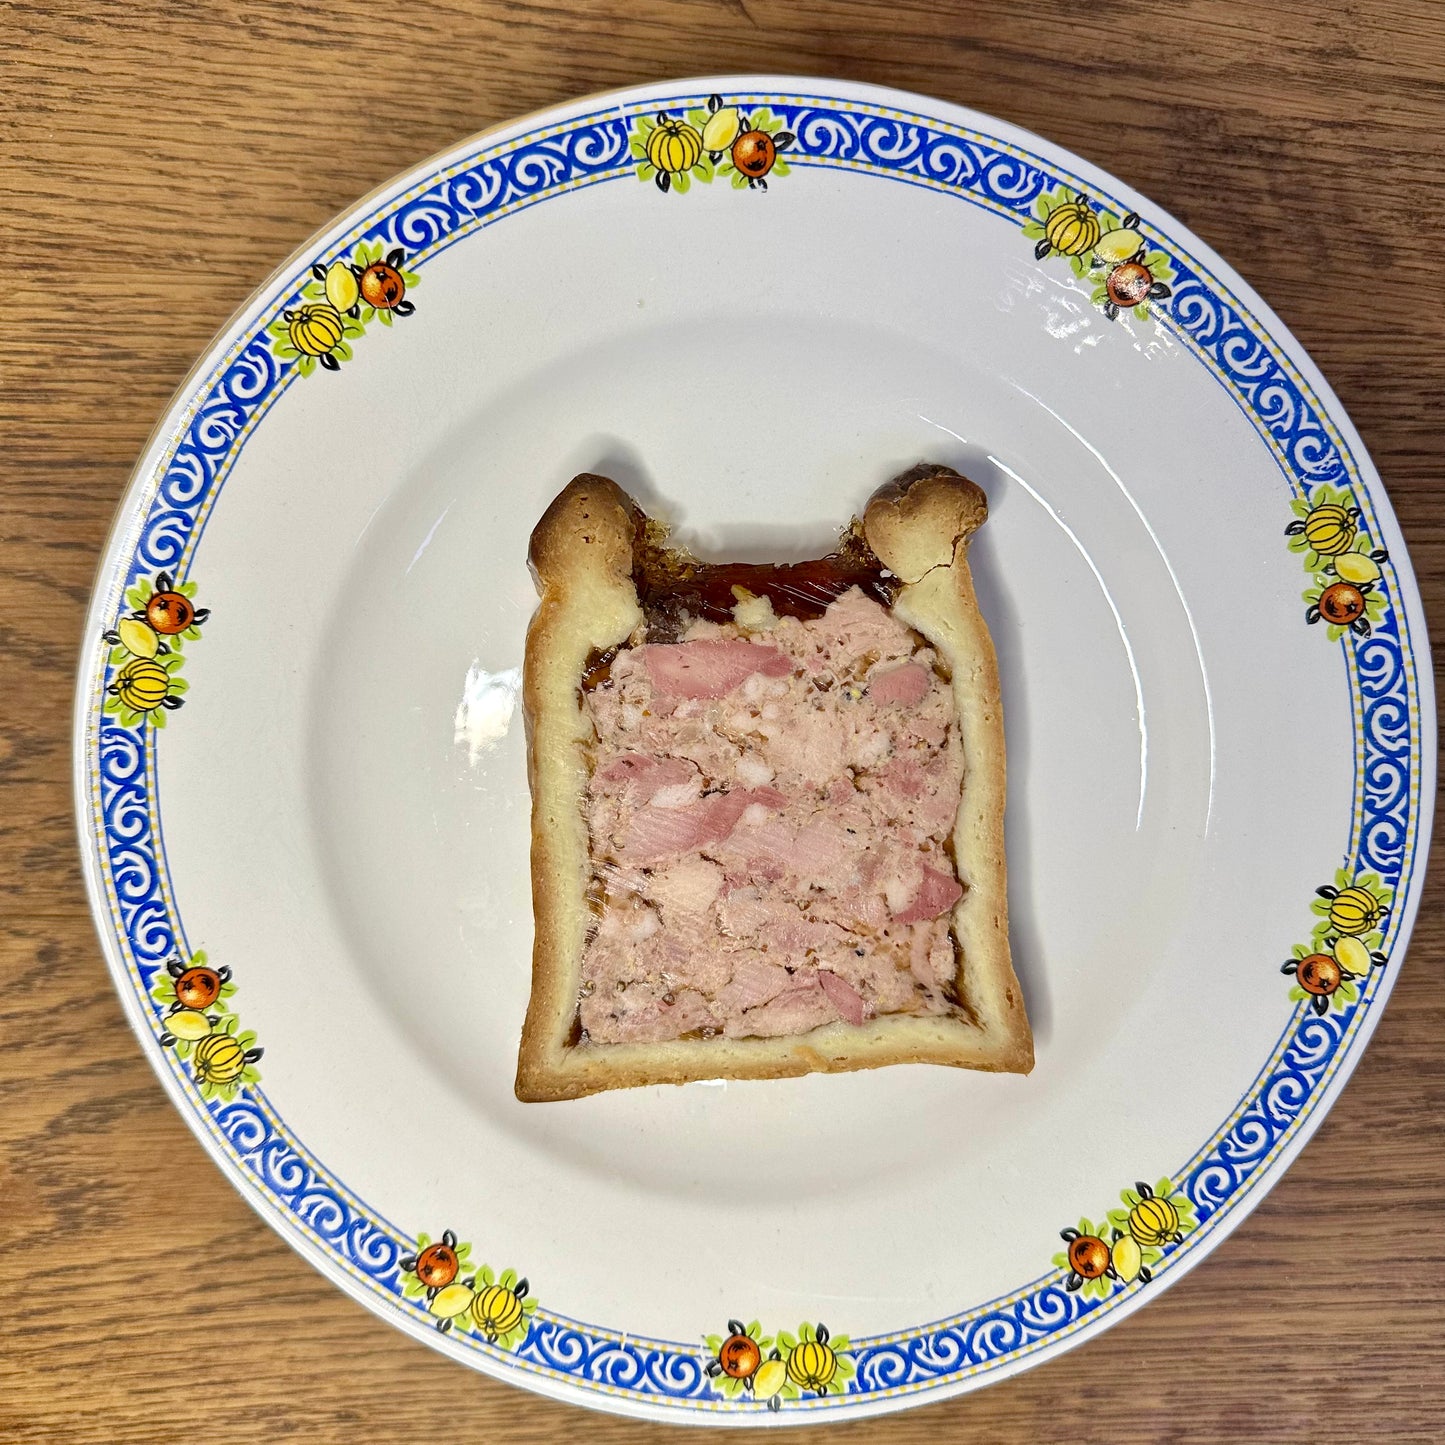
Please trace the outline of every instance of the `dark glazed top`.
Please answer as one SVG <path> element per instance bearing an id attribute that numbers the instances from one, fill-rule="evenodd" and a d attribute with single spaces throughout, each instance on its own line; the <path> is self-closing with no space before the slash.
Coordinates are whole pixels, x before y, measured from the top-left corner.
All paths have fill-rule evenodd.
<path id="1" fill-rule="evenodd" d="M 687 624 L 682 617 L 722 622 L 732 621 L 734 606 L 748 595 L 768 597 L 776 614 L 807 620 L 821 616 L 830 603 L 854 585 L 885 607 L 893 605 L 900 583 L 887 575 L 855 520 L 841 536 L 836 550 L 821 558 L 792 564 L 702 563 L 682 549 L 667 546 L 667 529 L 639 511 L 636 515 L 633 578 L 647 622 L 649 642 L 675 641 Z"/>
<path id="2" fill-rule="evenodd" d="M 638 509 L 634 510 L 633 580 L 645 618 L 648 642 L 677 642 L 691 620 L 733 621 L 733 608 L 748 597 L 767 597 L 777 615 L 807 620 L 821 616 L 829 604 L 854 585 L 885 607 L 891 607 L 902 584 L 885 570 L 865 538 L 857 519 L 841 534 L 837 548 L 822 558 L 792 564 L 702 563 L 685 550 L 667 545 L 668 529 Z M 588 691 L 608 679 L 612 662 L 623 644 L 590 655 L 581 684 Z"/>

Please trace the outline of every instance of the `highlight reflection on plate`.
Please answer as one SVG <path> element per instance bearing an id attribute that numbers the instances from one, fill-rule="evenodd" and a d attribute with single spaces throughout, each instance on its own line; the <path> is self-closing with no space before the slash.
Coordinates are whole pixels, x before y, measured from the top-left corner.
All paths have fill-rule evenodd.
<path id="1" fill-rule="evenodd" d="M 513 719 L 521 686 L 521 669 L 515 666 L 493 674 L 474 663 L 468 670 L 462 697 L 457 707 L 454 723 L 454 741 L 466 747 L 469 763 L 475 767 L 481 755 L 495 749 L 506 736 Z"/>

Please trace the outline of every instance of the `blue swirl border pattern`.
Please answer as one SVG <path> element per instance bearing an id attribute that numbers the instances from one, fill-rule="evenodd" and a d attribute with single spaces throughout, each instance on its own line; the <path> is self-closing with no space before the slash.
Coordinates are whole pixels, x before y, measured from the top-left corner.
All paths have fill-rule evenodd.
<path id="1" fill-rule="evenodd" d="M 403 246 L 417 267 L 481 226 L 575 188 L 634 177 L 627 142 L 633 116 L 700 102 L 702 98 L 671 96 L 599 111 L 486 148 L 377 207 L 317 260 L 324 261 L 363 240 Z M 929 118 L 843 99 L 758 95 L 797 137 L 791 166 L 841 168 L 938 189 L 1024 224 L 1038 196 L 1062 184 L 1110 199 L 1061 168 L 1002 141 Z M 1321 482 L 1350 487 L 1373 529 L 1373 503 L 1344 442 L 1307 384 L 1225 286 L 1166 236 L 1154 237 L 1177 272 L 1173 296 L 1159 319 L 1221 380 L 1272 450 L 1294 493 L 1304 495 Z M 116 592 L 163 569 L 183 576 L 212 505 L 248 434 L 296 376 L 293 364 L 273 357 L 265 326 L 297 301 L 307 276 L 304 267 L 281 287 L 190 401 L 184 420 L 142 503 L 143 521 L 115 585 Z M 1341 640 L 1356 720 L 1357 806 L 1343 860 L 1347 871 L 1375 871 L 1397 896 L 1385 949 L 1393 950 L 1419 839 L 1419 716 L 1414 664 L 1394 572 L 1388 565 L 1386 614 L 1370 638 Z M 111 671 L 101 650 L 92 669 L 88 736 L 92 831 L 116 944 L 157 1033 L 160 1025 L 147 995 L 157 970 L 185 939 L 164 872 L 154 780 L 155 731 L 127 729 L 99 709 Z M 174 1078 L 240 1175 L 331 1263 L 414 1319 L 430 1322 L 422 1307 L 402 1296 L 400 1262 L 411 1238 L 351 1195 L 290 1134 L 259 1088 L 228 1102 L 200 1099 L 182 1065 L 166 1053 Z M 1164 1273 L 1204 1239 L 1288 1143 L 1346 1054 L 1380 988 L 1378 970 L 1354 1005 L 1320 1018 L 1300 1004 L 1250 1092 L 1212 1141 L 1173 1176 L 1194 1204 L 1200 1227 L 1162 1263 Z M 1068 1335 L 1125 1302 L 1126 1289 L 1097 1301 L 1068 1292 L 1057 1270 L 965 1315 L 890 1337 L 855 1340 L 850 1351 L 858 1371 L 845 1396 L 799 1402 L 802 1409 L 829 1410 L 987 1373 Z M 522 1373 L 540 1374 L 596 1391 L 698 1410 L 757 1411 L 753 1401 L 723 1402 L 711 1387 L 698 1346 L 621 1335 L 539 1309 L 525 1341 L 510 1355 L 470 1335 L 452 1342 Z"/>

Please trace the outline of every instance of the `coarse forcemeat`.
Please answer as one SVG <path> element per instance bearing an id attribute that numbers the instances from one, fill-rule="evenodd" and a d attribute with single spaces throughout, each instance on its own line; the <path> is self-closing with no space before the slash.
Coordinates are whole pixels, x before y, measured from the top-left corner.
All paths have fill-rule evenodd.
<path id="1" fill-rule="evenodd" d="M 955 1013 L 957 961 L 949 917 L 962 892 L 950 846 L 963 782 L 963 757 L 951 685 L 931 647 L 887 610 L 889 580 L 858 554 L 785 568 L 689 566 L 686 575 L 639 579 L 648 624 L 629 644 L 593 661 L 581 694 L 596 733 L 586 803 L 595 919 L 582 957 L 578 1039 L 584 1043 L 662 1042 L 682 1037 L 790 1037 L 839 1020 L 855 1026 L 880 1015 Z"/>

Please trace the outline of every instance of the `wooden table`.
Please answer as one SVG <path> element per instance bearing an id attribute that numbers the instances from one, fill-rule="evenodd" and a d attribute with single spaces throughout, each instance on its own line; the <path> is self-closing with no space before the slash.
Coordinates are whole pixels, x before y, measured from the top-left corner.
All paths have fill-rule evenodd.
<path id="1" fill-rule="evenodd" d="M 1026 125 L 1119 173 L 1193 227 L 1255 283 L 1317 360 L 1354 418 L 1388 485 L 1436 623 L 1445 608 L 1445 510 L 1440 483 L 1445 13 L 1434 0 L 1139 3 L 1087 6 L 1041 0 L 635 0 L 630 4 L 254 0 L 242 6 L 54 0 L 5 7 L 0 67 L 0 228 L 6 261 L 0 327 L 0 1311 L 0 1439 L 61 1442 L 266 1441 L 652 1441 L 677 1434 L 554 1405 L 453 1366 L 361 1310 L 307 1267 L 243 1205 L 169 1104 L 120 1015 L 82 897 L 69 798 L 71 681 L 84 604 L 108 524 L 141 444 L 192 360 L 251 288 L 316 227 L 388 176 L 481 127 L 585 92 L 673 75 L 752 70 L 847 76 L 930 92 Z M 1445 885 L 1437 868 L 1394 997 L 1356 1078 L 1291 1173 L 1201 1269 L 1096 1342 L 985 1392 L 868 1425 L 817 1428 L 807 1440 L 920 1441 L 1440 1440 L 1445 1429 Z"/>

